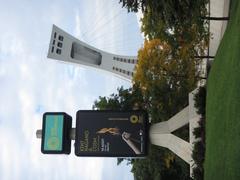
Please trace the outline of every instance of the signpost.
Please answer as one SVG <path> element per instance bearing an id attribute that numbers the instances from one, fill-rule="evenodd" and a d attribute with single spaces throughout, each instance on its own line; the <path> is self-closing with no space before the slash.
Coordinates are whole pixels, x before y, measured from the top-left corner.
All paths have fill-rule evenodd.
<path id="1" fill-rule="evenodd" d="M 78 156 L 105 157 L 143 157 L 147 155 L 148 137 L 148 119 L 146 111 L 109 111 L 81 110 L 77 112 L 76 125 L 76 129 L 72 128 L 72 118 L 64 112 L 48 112 L 43 115 L 42 133 L 37 130 L 38 137 L 42 134 L 41 151 L 45 154 L 70 154 L 71 150 L 71 139 L 75 140 L 75 154 Z"/>
<path id="2" fill-rule="evenodd" d="M 76 128 L 71 128 L 71 117 L 65 113 L 45 113 L 43 117 L 43 130 L 37 130 L 37 137 L 42 139 L 42 152 L 50 154 L 70 154 L 70 139 L 75 140 L 75 154 L 78 156 L 118 157 L 142 157 L 147 156 L 147 150 L 148 144 L 151 144 L 167 148 L 183 159 L 186 163 L 190 164 L 190 170 L 191 174 L 194 166 L 194 162 L 192 159 L 192 146 L 198 140 L 194 138 L 193 133 L 194 129 L 198 126 L 198 122 L 200 118 L 194 105 L 194 97 L 198 90 L 197 89 L 189 94 L 189 105 L 176 114 L 167 121 L 163 121 L 155 124 L 149 125 L 146 111 L 105 111 L 83 110 L 77 112 Z M 188 124 L 189 124 L 190 143 L 172 134 L 173 132 Z"/>

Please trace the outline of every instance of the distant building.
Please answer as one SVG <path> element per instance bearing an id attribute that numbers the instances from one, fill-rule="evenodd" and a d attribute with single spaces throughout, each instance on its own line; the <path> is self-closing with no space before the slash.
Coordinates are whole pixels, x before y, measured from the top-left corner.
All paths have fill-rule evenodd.
<path id="1" fill-rule="evenodd" d="M 131 80 L 133 75 L 135 66 L 137 62 L 137 57 L 133 56 L 124 56 L 112 54 L 95 48 L 79 40 L 57 27 L 57 26 L 53 25 L 51 37 L 48 54 L 48 58 L 50 58 L 67 62 L 75 63 L 96 68 L 110 72 L 127 80 Z"/>

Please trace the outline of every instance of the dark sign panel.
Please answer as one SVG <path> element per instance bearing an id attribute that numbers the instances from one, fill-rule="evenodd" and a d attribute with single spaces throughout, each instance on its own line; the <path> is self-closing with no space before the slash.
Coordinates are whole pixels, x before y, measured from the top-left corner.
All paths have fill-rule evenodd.
<path id="1" fill-rule="evenodd" d="M 47 154 L 69 154 L 71 150 L 71 141 L 69 135 L 72 124 L 72 120 L 71 116 L 67 115 L 66 113 L 60 112 L 48 112 L 43 115 L 42 137 L 41 149 L 42 153 Z"/>
<path id="2" fill-rule="evenodd" d="M 77 112 L 76 130 L 75 154 L 78 156 L 94 156 L 117 157 L 142 157 L 147 155 L 147 125 L 148 121 L 147 118 L 147 114 L 143 111 L 91 111 L 81 110 Z"/>

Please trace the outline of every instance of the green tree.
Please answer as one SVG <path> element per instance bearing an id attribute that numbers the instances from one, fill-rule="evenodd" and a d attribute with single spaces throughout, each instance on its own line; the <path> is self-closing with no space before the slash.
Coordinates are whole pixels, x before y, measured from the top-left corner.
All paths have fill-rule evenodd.
<path id="1" fill-rule="evenodd" d="M 141 8 L 143 12 L 142 25 L 141 29 L 147 39 L 161 39 L 166 41 L 177 51 L 179 47 L 184 43 L 194 43 L 194 48 L 198 50 L 195 51 L 195 56 L 201 56 L 204 54 L 199 54 L 200 50 L 207 47 L 202 46 L 203 43 L 207 44 L 209 35 L 208 30 L 207 22 L 207 18 L 202 18 L 207 16 L 207 5 L 209 2 L 209 0 L 183 0 L 185 1 L 176 0 L 120 0 L 124 7 L 126 7 L 129 11 L 136 12 Z"/>
<path id="2" fill-rule="evenodd" d="M 123 87 L 118 88 L 118 93 L 116 94 L 111 94 L 110 97 L 99 97 L 99 99 L 94 102 L 93 109 L 104 110 L 122 110 L 141 109 L 145 109 L 145 105 L 146 106 L 144 102 L 141 90 L 137 87 L 137 84 L 136 84 L 131 88 L 127 89 L 123 89 Z"/>
<path id="3" fill-rule="evenodd" d="M 189 176 L 189 168 L 186 164 L 182 164 L 181 160 L 173 154 L 166 149 L 160 147 L 152 146 L 151 146 L 149 151 L 149 155 L 147 158 L 143 159 L 136 159 L 132 160 L 132 171 L 136 180 L 186 180 L 190 179 Z M 172 159 L 167 163 L 166 164 L 166 159 L 167 161 L 169 156 Z"/>
<path id="4" fill-rule="evenodd" d="M 128 12 L 138 12 L 139 9 L 144 10 L 148 1 L 149 0 L 120 0 L 119 3 L 122 3 L 122 6 L 128 9 Z"/>
<path id="5" fill-rule="evenodd" d="M 172 46 L 176 51 L 183 45 L 181 44 L 186 44 L 193 43 L 195 50 L 195 56 L 203 56 L 199 53 L 202 48 L 206 49 L 206 46 L 203 46 L 203 44 L 208 44 L 208 39 L 209 35 L 208 30 L 207 21 L 200 17 L 207 14 L 204 3 L 198 8 L 197 4 L 194 9 L 188 10 L 186 10 L 182 13 L 171 15 L 171 13 L 159 13 L 162 11 L 149 7 L 147 12 L 144 12 L 144 15 L 141 21 L 142 21 L 141 31 L 143 32 L 146 38 L 150 40 L 155 39 L 160 39 L 168 42 L 168 44 Z M 192 12 L 189 14 L 184 13 L 188 11 Z M 195 3 L 195 1 L 190 1 Z"/>

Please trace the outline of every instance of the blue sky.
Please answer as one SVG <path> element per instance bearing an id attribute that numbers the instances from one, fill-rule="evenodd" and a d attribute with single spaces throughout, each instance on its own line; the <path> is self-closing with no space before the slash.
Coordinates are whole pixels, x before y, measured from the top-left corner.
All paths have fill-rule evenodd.
<path id="1" fill-rule="evenodd" d="M 101 0 L 44 1 L 14 0 L 10 0 L 1 2 L 0 11 L 0 88 L 0 142 L 1 146 L 0 151 L 0 172 L 1 180 L 9 180 L 22 179 L 26 180 L 39 179 L 58 179 L 109 180 L 130 180 L 134 178 L 130 172 L 131 167 L 124 164 L 116 167 L 116 159 L 110 158 L 79 158 L 75 157 L 74 153 L 68 156 L 62 155 L 43 155 L 40 151 L 40 140 L 36 139 L 35 134 L 36 129 L 41 128 L 42 118 L 42 114 L 46 111 L 63 111 L 68 113 L 75 119 L 76 112 L 80 109 L 91 109 L 94 101 L 100 96 L 107 96 L 116 91 L 119 86 L 129 87 L 130 83 L 120 79 L 108 73 L 104 73 L 91 68 L 63 63 L 46 58 L 52 25 L 55 24 L 67 32 L 92 45 L 103 50 L 123 55 L 136 55 L 138 49 L 142 46 L 143 40 L 139 30 L 137 18 L 135 14 L 127 14 L 126 9 L 121 9 L 121 5 L 117 1 Z"/>

